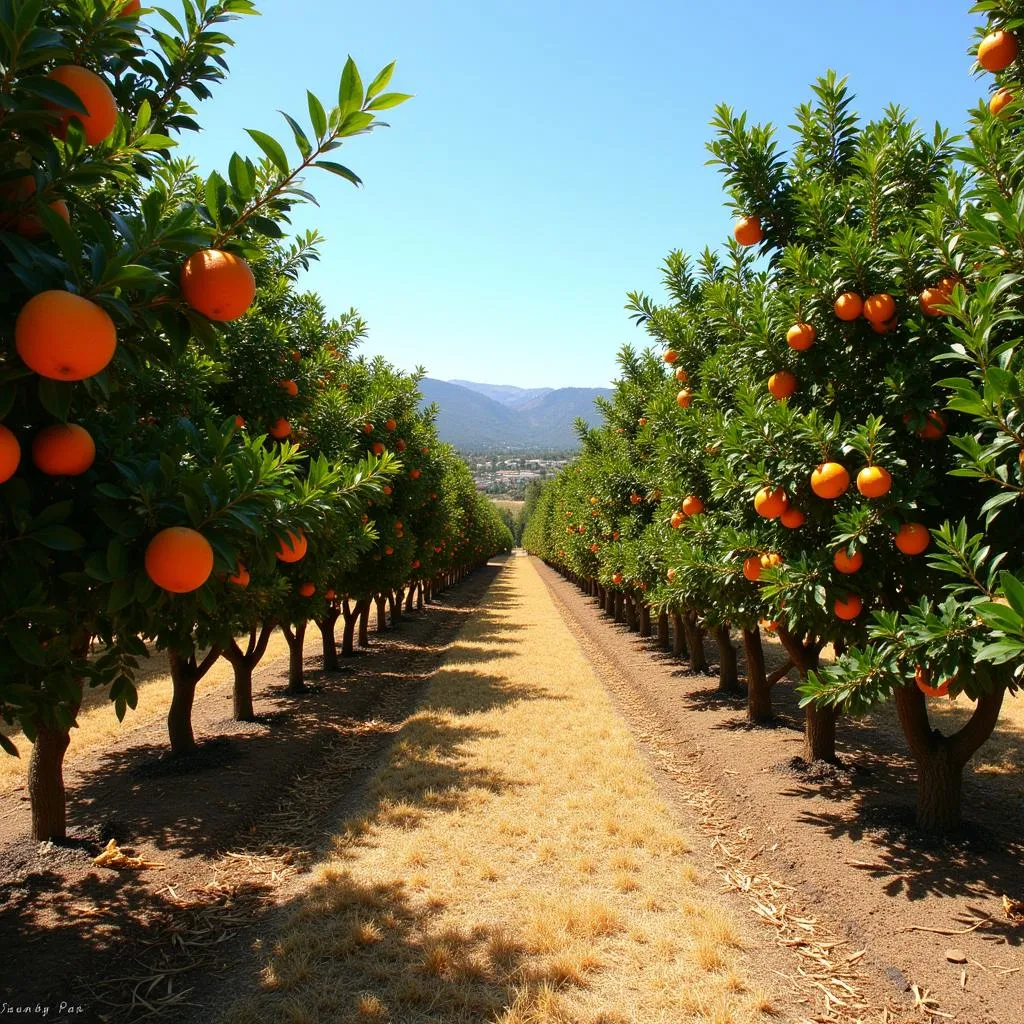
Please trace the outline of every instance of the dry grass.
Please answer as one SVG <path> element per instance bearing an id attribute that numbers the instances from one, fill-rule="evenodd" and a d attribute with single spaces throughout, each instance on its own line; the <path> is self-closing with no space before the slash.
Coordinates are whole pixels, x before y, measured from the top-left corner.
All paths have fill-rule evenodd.
<path id="1" fill-rule="evenodd" d="M 333 853 L 268 950 L 260 989 L 230 1007 L 224 1019 L 231 1024 L 254 1024 L 270 1020 L 351 1022 L 371 1020 L 455 1024 L 684 1024 L 690 1022 L 737 1024 L 766 1020 L 772 998 L 750 980 L 737 925 L 718 901 L 719 880 L 704 879 L 685 858 L 685 847 L 628 732 L 529 561 L 511 558 L 479 614 L 466 626 L 433 681 L 423 707 L 404 724 L 361 809 L 338 829 Z"/>
<path id="2" fill-rule="evenodd" d="M 97 747 L 114 746 L 125 742 L 125 736 L 166 717 L 171 698 L 171 685 L 166 655 L 154 651 L 150 660 L 142 662 L 138 680 L 139 700 L 137 709 L 128 711 L 123 721 L 119 723 L 105 688 L 88 689 L 84 694 L 77 726 L 71 733 L 71 743 L 65 758 L 65 768 L 73 770 L 80 759 Z M 30 745 L 21 732 L 9 729 L 2 729 L 18 746 L 21 756 L 15 759 L 0 752 L 0 798 L 24 787 L 28 765 Z M 228 662 L 221 658 L 198 686 L 197 700 L 214 688 L 230 693 L 232 670 Z M 282 634 L 276 631 L 269 644 L 263 664 L 288 656 L 287 644 Z"/>

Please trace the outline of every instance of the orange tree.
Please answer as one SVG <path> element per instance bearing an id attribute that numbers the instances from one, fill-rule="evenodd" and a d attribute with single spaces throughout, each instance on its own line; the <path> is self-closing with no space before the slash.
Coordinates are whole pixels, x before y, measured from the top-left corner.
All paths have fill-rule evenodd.
<path id="1" fill-rule="evenodd" d="M 217 339 L 216 323 L 242 316 L 256 289 L 245 257 L 260 254 L 259 235 L 275 236 L 302 193 L 299 175 L 313 164 L 350 179 L 353 172 L 325 157 L 345 140 L 374 127 L 375 111 L 402 101 L 402 95 L 385 93 L 389 68 L 365 90 L 351 61 L 342 77 L 338 106 L 329 113 L 311 96 L 312 137 L 291 121 L 301 158 L 294 167 L 277 141 L 261 132 L 250 133 L 266 157 L 259 163 L 232 156 L 227 177 L 210 176 L 198 204 L 190 165 L 167 158 L 176 134 L 196 127 L 189 98 L 204 98 L 226 72 L 223 23 L 254 8 L 245 0 L 199 6 L 186 0 L 184 27 L 166 15 L 171 31 L 150 31 L 124 3 L 86 0 L 53 8 L 15 0 L 0 9 L 5 102 L 0 124 L 3 309 L 6 349 L 2 369 L 0 574 L 3 578 L 0 703 L 2 714 L 35 741 L 30 776 L 34 833 L 41 838 L 59 838 L 65 829 L 60 766 L 84 681 L 107 686 L 120 714 L 134 701 L 133 660 L 143 653 L 135 625 L 153 599 L 153 590 L 136 571 L 155 535 L 120 535 L 103 510 L 157 524 L 163 507 L 143 510 L 146 500 L 167 497 L 188 466 L 170 467 L 157 446 L 178 427 L 158 422 L 152 432 L 135 429 L 151 417 L 133 397 L 134 381 Z M 223 476 L 205 511 L 231 506 L 257 452 L 215 424 L 181 425 L 180 445 L 197 470 L 216 465 Z M 189 534 L 197 579 L 211 552 L 218 570 L 234 571 L 231 542 L 217 548 Z M 89 659 L 89 640 L 103 641 L 105 654 Z M 274 491 L 274 455 L 261 486 Z"/>
<path id="2" fill-rule="evenodd" d="M 945 493 L 968 492 L 968 508 L 944 502 L 947 518 L 932 531 L 933 551 L 928 560 L 943 584 L 908 609 L 877 611 L 869 628 L 870 643 L 845 655 L 832 670 L 811 677 L 804 698 L 859 713 L 891 696 L 918 770 L 918 825 L 936 832 L 960 824 L 962 768 L 993 731 L 1006 690 L 1018 690 L 1024 670 L 1024 587 L 1019 540 L 1024 523 L 1024 408 L 1018 323 L 1023 309 L 1019 281 L 1024 268 L 1020 109 L 1016 99 L 1023 89 L 1016 34 L 1024 25 L 1024 4 L 977 3 L 972 10 L 989 16 L 972 51 L 991 87 L 991 98 L 974 112 L 968 139 L 957 154 L 969 172 L 936 196 L 915 226 L 923 243 L 921 310 L 947 327 L 937 362 L 951 374 L 938 382 L 948 412 L 933 414 L 923 427 L 938 435 L 949 422 L 950 434 L 941 440 L 953 462 Z M 973 701 L 976 709 L 961 728 L 948 737 L 931 726 L 927 701 L 948 696 Z"/>

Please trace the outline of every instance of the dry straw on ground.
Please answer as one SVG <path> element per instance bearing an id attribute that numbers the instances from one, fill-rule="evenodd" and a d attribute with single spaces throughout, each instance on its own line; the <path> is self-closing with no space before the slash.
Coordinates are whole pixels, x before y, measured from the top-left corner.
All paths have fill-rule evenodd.
<path id="1" fill-rule="evenodd" d="M 261 988 L 234 1005 L 224 1019 L 231 1024 L 392 1021 L 455 1024 L 616 1024 L 620 1022 L 745 1024 L 770 1019 L 773 997 L 750 982 L 741 932 L 716 895 L 719 883 L 698 873 L 625 726 L 527 560 L 512 560 L 432 681 L 422 709 L 403 724 L 361 807 L 338 831 L 335 851 L 268 950 Z"/>

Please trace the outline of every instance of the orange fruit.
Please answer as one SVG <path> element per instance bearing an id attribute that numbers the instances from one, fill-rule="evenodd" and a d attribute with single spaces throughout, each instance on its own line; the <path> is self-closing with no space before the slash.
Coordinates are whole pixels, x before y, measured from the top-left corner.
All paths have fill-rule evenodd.
<path id="1" fill-rule="evenodd" d="M 674 582 L 677 574 L 675 568 L 668 568 L 666 575 L 668 582 Z"/>
<path id="2" fill-rule="evenodd" d="M 795 391 L 797 387 L 797 380 L 794 374 L 786 370 L 782 370 L 770 375 L 768 382 L 768 388 L 770 392 L 776 400 L 780 400 L 790 397 Z"/>
<path id="3" fill-rule="evenodd" d="M 618 585 L 622 583 L 623 577 L 621 573 L 615 573 L 612 577 L 613 584 Z"/>
<path id="4" fill-rule="evenodd" d="M 928 287 L 921 292 L 919 298 L 919 306 L 926 317 L 938 317 L 946 315 L 939 307 L 949 303 L 949 294 L 940 288 L 936 287 Z"/>
<path id="5" fill-rule="evenodd" d="M 854 321 L 863 313 L 863 302 L 859 294 L 851 291 L 840 294 L 834 304 L 834 311 L 837 318 L 843 321 Z"/>
<path id="6" fill-rule="evenodd" d="M 414 480 L 419 479 L 421 475 L 421 471 L 418 469 L 414 469 L 409 472 L 409 477 Z"/>
<path id="7" fill-rule="evenodd" d="M 216 249 L 202 249 L 189 256 L 182 266 L 180 274 L 180 289 L 185 302 L 193 309 L 215 322 L 228 322 L 238 319 L 248 311 L 255 297 L 256 289 L 255 279 L 247 262 L 236 254 Z"/>
<path id="8" fill-rule="evenodd" d="M 672 515 L 670 521 L 672 528 L 677 529 L 681 527 L 686 518 L 682 512 L 677 510 Z"/>
<path id="9" fill-rule="evenodd" d="M 745 558 L 743 565 L 743 574 L 745 578 L 751 581 L 757 581 L 760 579 L 762 566 L 760 557 L 755 555 Z"/>
<path id="10" fill-rule="evenodd" d="M 816 339 L 816 329 L 810 324 L 802 322 L 793 325 L 788 329 L 786 337 L 787 345 L 797 351 L 805 351 L 813 345 Z"/>
<path id="11" fill-rule="evenodd" d="M 779 567 L 782 563 L 782 558 L 778 553 L 770 552 L 763 554 L 760 558 L 760 564 L 763 569 L 771 569 Z"/>
<path id="12" fill-rule="evenodd" d="M 930 544 L 930 536 L 927 527 L 922 524 L 912 522 L 903 524 L 894 536 L 895 545 L 903 553 L 909 555 L 917 555 L 923 553 Z"/>
<path id="13" fill-rule="evenodd" d="M 371 445 L 371 449 L 376 456 L 382 456 L 385 450 L 385 445 L 381 442 L 375 442 Z"/>
<path id="14" fill-rule="evenodd" d="M 851 574 L 855 573 L 862 567 L 864 559 L 862 552 L 857 549 L 851 557 L 848 553 L 846 549 L 841 549 L 835 552 L 833 559 L 833 564 L 837 571 L 844 574 Z"/>
<path id="15" fill-rule="evenodd" d="M 846 621 L 851 621 L 859 616 L 863 608 L 863 601 L 858 595 L 852 594 L 845 598 L 837 598 L 834 604 L 834 613 L 840 619 Z"/>
<path id="16" fill-rule="evenodd" d="M 597 553 L 599 550 L 599 546 L 597 543 L 593 543 L 589 550 L 593 553 Z"/>
<path id="17" fill-rule="evenodd" d="M 228 578 L 228 582 L 243 589 L 247 588 L 252 577 L 246 567 L 240 561 L 236 563 L 236 573 Z"/>
<path id="18" fill-rule="evenodd" d="M 672 349 L 668 349 L 663 354 L 663 358 L 664 362 L 670 365 L 675 363 L 678 358 L 678 353 Z"/>
<path id="19" fill-rule="evenodd" d="M 315 594 L 316 588 L 312 582 L 305 582 L 298 587 L 298 592 L 302 597 L 307 598 L 311 597 Z"/>
<path id="20" fill-rule="evenodd" d="M 20 464 L 21 452 L 19 443 L 15 435 L 5 426 L 0 423 L 0 483 L 4 483 L 12 477 Z"/>
<path id="21" fill-rule="evenodd" d="M 889 293 L 880 293 L 868 297 L 863 304 L 863 316 L 872 323 L 884 324 L 895 316 L 896 308 L 894 298 Z"/>
<path id="22" fill-rule="evenodd" d="M 372 423 L 367 422 L 363 424 L 362 429 L 364 433 L 368 434 L 372 433 L 374 428 Z"/>
<path id="23" fill-rule="evenodd" d="M 302 358 L 301 352 L 297 350 L 293 350 L 291 353 L 291 357 L 294 362 L 300 362 Z M 332 354 L 336 356 L 337 354 L 336 350 L 329 350 Z"/>
<path id="24" fill-rule="evenodd" d="M 407 446 L 406 442 L 400 438 L 396 442 L 396 447 L 399 452 L 403 452 L 406 450 Z"/>
<path id="25" fill-rule="evenodd" d="M 875 333 L 884 335 L 889 333 L 898 326 L 898 320 L 895 316 L 888 321 L 869 321 L 871 328 Z"/>
<path id="26" fill-rule="evenodd" d="M 79 425 L 58 423 L 44 428 L 34 438 L 32 448 L 33 461 L 43 474 L 54 476 L 77 476 L 87 471 L 94 463 L 96 451 L 93 439 L 87 430 Z"/>
<path id="27" fill-rule="evenodd" d="M 915 683 L 918 688 L 927 695 L 935 697 L 947 696 L 949 692 L 950 686 L 953 682 L 953 678 L 947 679 L 937 687 L 930 686 L 930 674 L 922 665 L 917 665 L 915 669 Z"/>
<path id="28" fill-rule="evenodd" d="M 598 504 L 598 498 L 595 496 L 591 496 L 589 500 L 591 505 L 593 506 Z"/>
<path id="29" fill-rule="evenodd" d="M 688 379 L 688 372 L 682 368 L 677 368 L 674 375 L 676 380 L 684 384 Z"/>
<path id="30" fill-rule="evenodd" d="M 279 384 L 280 388 L 286 392 L 291 397 L 296 397 L 299 389 L 297 383 L 293 380 L 282 380 Z"/>
<path id="31" fill-rule="evenodd" d="M 386 496 L 390 496 L 393 492 L 393 488 L 389 485 L 384 485 L 382 488 L 382 493 Z"/>
<path id="32" fill-rule="evenodd" d="M 214 562 L 214 552 L 209 542 L 199 531 L 186 527 L 169 527 L 157 533 L 150 541 L 146 549 L 144 562 L 147 574 L 158 587 L 172 593 L 189 593 L 201 587 L 212 573 Z"/>
<path id="33" fill-rule="evenodd" d="M 296 563 L 306 556 L 308 548 L 308 541 L 303 532 L 300 528 L 297 532 L 289 531 L 286 538 L 280 540 L 276 556 L 278 560 L 287 563 Z"/>
<path id="34" fill-rule="evenodd" d="M 864 496 L 868 498 L 878 498 L 887 494 L 891 490 L 892 480 L 890 473 L 881 466 L 866 466 L 858 474 L 856 480 L 857 489 Z"/>
<path id="35" fill-rule="evenodd" d="M 989 103 L 990 113 L 994 116 L 998 116 L 1004 108 L 1014 101 L 1014 95 L 1009 89 L 1003 88 L 999 88 L 991 97 Z"/>
<path id="36" fill-rule="evenodd" d="M 269 426 L 269 431 L 272 437 L 279 440 L 287 439 L 291 433 L 291 425 L 288 420 L 282 417 Z"/>
<path id="37" fill-rule="evenodd" d="M 793 507 L 787 507 L 779 517 L 780 524 L 789 529 L 796 529 L 803 525 L 806 521 L 806 515 L 800 510 Z"/>
<path id="38" fill-rule="evenodd" d="M 689 495 L 682 501 L 681 511 L 687 516 L 694 516 L 703 512 L 705 507 L 703 502 L 697 495 Z"/>
<path id="39" fill-rule="evenodd" d="M 780 517 L 788 506 L 788 497 L 784 489 L 780 487 L 773 490 L 769 487 L 765 487 L 758 491 L 754 498 L 754 507 L 758 514 L 765 518 L 771 519 Z"/>
<path id="40" fill-rule="evenodd" d="M 118 110 L 114 96 L 104 79 L 88 69 L 75 65 L 62 65 L 53 69 L 47 77 L 71 90 L 88 112 L 84 115 L 56 105 L 50 105 L 61 114 L 62 124 L 55 134 L 63 138 L 69 121 L 76 120 L 81 124 L 88 144 L 95 145 L 107 139 L 113 131 L 117 121 Z"/>
<path id="41" fill-rule="evenodd" d="M 687 388 L 682 390 L 677 394 L 676 399 L 677 404 L 679 407 L 684 409 L 689 408 L 692 402 L 693 394 L 690 389 Z"/>
<path id="42" fill-rule="evenodd" d="M 1019 47 L 1015 34 L 1002 30 L 996 30 L 986 35 L 979 45 L 977 57 L 978 63 L 986 70 L 993 73 L 1001 71 L 1008 67 L 1018 57 Z"/>
<path id="43" fill-rule="evenodd" d="M 141 0 L 125 0 L 118 13 L 120 17 L 129 14 L 133 14 L 137 12 L 141 9 Z"/>
<path id="44" fill-rule="evenodd" d="M 22 361 L 38 375 L 51 379 L 70 381 L 82 380 L 98 373 L 110 363 L 117 345 L 116 331 L 112 320 L 102 307 L 80 296 L 62 290 L 50 290 L 36 294 L 22 307 L 15 324 L 15 344 Z"/>
<path id="45" fill-rule="evenodd" d="M 325 599 L 329 601 L 334 601 L 337 596 L 335 589 L 328 589 L 324 595 Z M 418 567 L 418 563 L 413 563 L 412 567 L 414 568 Z"/>
<path id="46" fill-rule="evenodd" d="M 916 430 L 918 436 L 925 439 L 935 440 L 943 437 L 947 429 L 945 420 L 937 410 L 931 410 L 924 414 L 925 418 L 925 424 Z M 913 414 L 909 412 L 904 414 L 903 421 L 905 425 L 909 425 Z"/>
<path id="47" fill-rule="evenodd" d="M 632 492 L 630 496 L 630 503 L 634 505 L 638 504 L 642 500 L 641 495 L 636 492 Z"/>
<path id="48" fill-rule="evenodd" d="M 37 192 L 37 184 L 34 176 L 29 173 L 19 178 L 0 185 L 0 199 L 17 210 L 11 215 L 0 215 L 0 230 L 10 229 L 26 238 L 38 238 L 47 233 L 42 221 L 29 207 L 27 201 Z M 50 209 L 57 213 L 65 222 L 70 224 L 70 215 L 66 202 L 60 199 L 49 202 Z"/>
<path id="49" fill-rule="evenodd" d="M 754 245 L 763 240 L 763 233 L 760 218 L 748 215 L 737 221 L 733 230 L 734 237 L 739 244 L 746 247 Z"/>
<path id="50" fill-rule="evenodd" d="M 240 429 L 244 428 L 246 424 L 246 420 L 241 416 L 239 415 L 234 418 L 234 423 L 236 427 Z"/>
<path id="51" fill-rule="evenodd" d="M 758 624 L 768 632 L 773 633 L 777 632 L 779 626 L 779 622 L 761 619 Z"/>
<path id="52" fill-rule="evenodd" d="M 638 425 L 642 427 L 647 425 L 648 421 L 646 417 L 640 417 L 638 420 Z"/>
<path id="53" fill-rule="evenodd" d="M 827 462 L 816 467 L 811 476 L 811 487 L 815 494 L 821 498 L 830 500 L 839 497 L 848 489 L 850 482 L 849 472 L 840 464 L 835 462 Z"/>
<path id="54" fill-rule="evenodd" d="M 393 418 L 389 418 L 385 423 L 386 430 L 390 431 L 394 431 L 397 427 L 397 422 Z"/>

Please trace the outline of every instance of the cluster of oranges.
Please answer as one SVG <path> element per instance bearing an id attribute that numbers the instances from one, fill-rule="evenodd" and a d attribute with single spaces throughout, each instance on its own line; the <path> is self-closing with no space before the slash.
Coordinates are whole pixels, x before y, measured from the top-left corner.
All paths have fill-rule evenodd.
<path id="1" fill-rule="evenodd" d="M 992 73 L 998 73 L 1009 67 L 1019 56 L 1019 43 L 1012 32 L 1000 29 L 987 34 L 979 45 L 977 58 L 979 66 Z M 990 97 L 989 106 L 990 112 L 995 116 L 1000 115 L 1004 108 L 1014 101 L 1015 97 L 1009 89 L 1000 88 Z"/>

